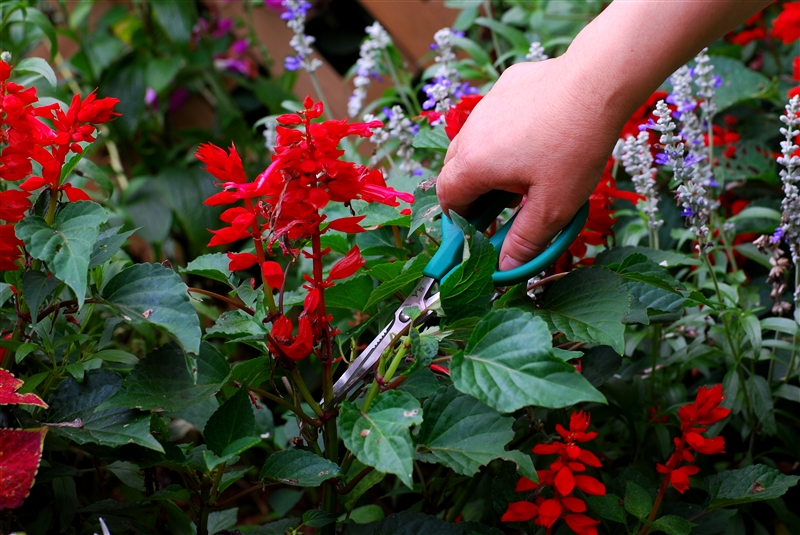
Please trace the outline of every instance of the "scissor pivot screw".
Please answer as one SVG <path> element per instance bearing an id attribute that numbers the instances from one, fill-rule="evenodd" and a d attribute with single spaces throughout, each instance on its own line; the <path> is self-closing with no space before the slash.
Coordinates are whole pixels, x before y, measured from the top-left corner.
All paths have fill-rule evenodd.
<path id="1" fill-rule="evenodd" d="M 406 313 L 402 312 L 401 312 L 398 317 L 399 320 L 405 323 L 406 322 L 408 322 L 411 318 Z"/>

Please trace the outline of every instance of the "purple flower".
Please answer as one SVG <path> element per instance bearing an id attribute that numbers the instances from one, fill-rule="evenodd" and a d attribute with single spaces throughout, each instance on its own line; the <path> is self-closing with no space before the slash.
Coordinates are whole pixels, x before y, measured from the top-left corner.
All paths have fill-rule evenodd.
<path id="1" fill-rule="evenodd" d="M 394 116 L 394 115 L 389 107 L 384 107 L 383 106 L 382 111 L 388 120 L 391 120 Z"/>
<path id="2" fill-rule="evenodd" d="M 229 18 L 221 18 L 217 23 L 217 29 L 213 32 L 212 37 L 216 39 L 220 38 L 230 32 L 233 27 L 233 20 Z"/>
<path id="3" fill-rule="evenodd" d="M 420 169 L 415 169 L 412 174 L 414 176 L 423 176 L 423 171 Z M 417 126 L 418 128 L 418 125 L 414 125 Z"/>
<path id="4" fill-rule="evenodd" d="M 429 49 L 432 50 L 436 50 L 438 47 L 439 46 L 435 43 L 433 43 L 429 45 Z"/>
<path id="5" fill-rule="evenodd" d="M 664 153 L 660 153 L 655 155 L 655 162 L 660 165 L 665 165 L 669 163 L 670 159 L 668 154 Z"/>
<path id="6" fill-rule="evenodd" d="M 275 11 L 281 11 L 282 9 L 282 0 L 264 0 L 264 3 L 265 7 L 271 9 Z"/>
<path id="7" fill-rule="evenodd" d="M 783 238 L 784 234 L 784 230 L 782 226 L 778 226 L 775 230 L 774 234 L 772 235 L 770 239 L 771 243 L 776 244 L 780 242 Z"/>
<path id="8" fill-rule="evenodd" d="M 647 123 L 638 126 L 639 131 L 644 131 L 650 129 L 654 129 L 656 126 L 655 120 L 654 122 L 652 118 L 650 118 Z"/>
<path id="9" fill-rule="evenodd" d="M 145 98 L 144 101 L 147 106 L 158 107 L 157 95 L 156 91 L 152 87 L 147 87 L 145 94 Z"/>
<path id="10" fill-rule="evenodd" d="M 168 108 L 168 112 L 173 112 L 180 108 L 188 101 L 190 94 L 186 88 L 182 87 L 174 91 L 170 97 Z"/>
<path id="11" fill-rule="evenodd" d="M 231 48 L 232 52 L 237 55 L 243 55 L 248 51 L 249 47 L 249 41 L 246 39 L 242 39 L 234 42 Z"/>
<path id="12" fill-rule="evenodd" d="M 420 129 L 420 125 L 419 124 L 415 124 L 411 127 L 411 131 L 413 135 L 417 135 L 419 133 Z"/>
<path id="13" fill-rule="evenodd" d="M 294 56 L 286 56 L 284 66 L 286 70 L 294 71 L 302 67 L 302 61 L 298 58 Z"/>
<path id="14" fill-rule="evenodd" d="M 693 210 L 691 208 L 687 207 L 681 212 L 681 216 L 688 217 L 692 217 L 695 215 Z"/>

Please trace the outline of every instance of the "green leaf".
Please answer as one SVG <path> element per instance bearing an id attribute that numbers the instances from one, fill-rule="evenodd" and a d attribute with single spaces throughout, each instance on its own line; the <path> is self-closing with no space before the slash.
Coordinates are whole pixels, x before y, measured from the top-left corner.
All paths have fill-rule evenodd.
<path id="1" fill-rule="evenodd" d="M 319 528 L 336 522 L 336 516 L 332 514 L 316 509 L 312 509 L 306 511 L 303 515 L 303 523 L 307 526 L 313 528 Z"/>
<path id="2" fill-rule="evenodd" d="M 159 58 L 153 58 L 149 59 L 145 75 L 148 87 L 152 88 L 157 94 L 169 87 L 180 70 L 184 62 L 183 58 L 175 56 Z"/>
<path id="3" fill-rule="evenodd" d="M 336 285 L 325 290 L 325 299 L 326 307 L 331 308 L 342 308 L 350 310 L 366 311 L 368 302 L 375 285 L 373 279 L 367 274 L 357 276 L 342 282 L 337 282 Z"/>
<path id="4" fill-rule="evenodd" d="M 230 260 L 225 253 L 214 253 L 200 256 L 191 261 L 185 268 L 179 268 L 180 273 L 197 275 L 221 282 L 232 287 L 230 280 L 231 273 L 228 268 Z"/>
<path id="5" fill-rule="evenodd" d="M 234 462 L 238 459 L 238 455 L 260 443 L 261 441 L 260 437 L 254 436 L 247 436 L 235 440 L 228 445 L 219 456 L 213 452 L 206 449 L 201 453 L 206 467 L 209 471 L 214 469 L 218 466 L 229 461 Z"/>
<path id="6" fill-rule="evenodd" d="M 136 464 L 125 461 L 116 461 L 104 467 L 116 476 L 125 484 L 142 492 L 145 492 L 144 477 L 142 471 Z"/>
<path id="7" fill-rule="evenodd" d="M 450 141 L 445 132 L 443 127 L 435 127 L 431 128 L 422 128 L 414 138 L 411 146 L 417 149 L 428 149 L 445 154 L 450 144 Z"/>
<path id="8" fill-rule="evenodd" d="M 189 299 L 187 286 L 175 272 L 159 264 L 136 264 L 125 269 L 112 278 L 103 289 L 103 298 L 108 304 L 113 306 L 127 322 L 147 322 L 174 335 L 186 350 L 196 354 L 199 350 L 201 336 L 199 319 Z"/>
<path id="9" fill-rule="evenodd" d="M 667 270 L 640 253 L 634 253 L 625 258 L 616 268 L 617 275 L 624 279 L 632 281 L 640 282 L 654 286 L 669 292 L 675 293 L 681 295 L 680 289 L 683 289 L 683 285 L 671 276 Z"/>
<path id="10" fill-rule="evenodd" d="M 774 395 L 793 402 L 800 403 L 800 387 L 784 383 L 775 391 Z"/>
<path id="11" fill-rule="evenodd" d="M 758 318 L 752 314 L 745 314 L 740 317 L 742 326 L 749 341 L 750 341 L 754 354 L 756 358 L 760 355 L 762 346 L 762 336 L 761 327 Z"/>
<path id="12" fill-rule="evenodd" d="M 655 520 L 651 525 L 651 532 L 661 531 L 670 535 L 689 535 L 695 525 L 680 516 L 674 515 L 665 515 Z"/>
<path id="13" fill-rule="evenodd" d="M 127 240 L 135 231 L 128 231 L 119 233 L 120 227 L 116 227 L 105 231 L 100 234 L 97 241 L 94 245 L 88 266 L 90 269 L 101 265 L 113 257 L 120 248 L 124 245 Z"/>
<path id="14" fill-rule="evenodd" d="M 409 230 L 409 234 L 413 233 L 416 229 L 422 227 L 424 231 L 427 222 L 441 213 L 441 207 L 439 206 L 438 199 L 435 188 L 424 190 L 418 187 L 414 192 L 415 200 L 412 206 L 411 224 Z"/>
<path id="15" fill-rule="evenodd" d="M 518 451 L 506 451 L 505 446 L 514 436 L 513 426 L 514 418 L 501 416 L 493 409 L 471 396 L 460 393 L 454 386 L 450 385 L 441 389 L 426 400 L 423 409 L 424 419 L 417 441 L 418 445 L 428 449 L 438 462 L 462 475 L 471 476 L 492 460 L 499 458 L 515 462 L 521 474 L 537 482 L 537 475 L 530 457 Z M 430 455 L 423 455 L 422 460 L 428 460 Z"/>
<path id="16" fill-rule="evenodd" d="M 80 418 L 78 426 L 69 426 L 51 427 L 51 432 L 68 438 L 79 444 L 93 443 L 111 447 L 117 447 L 132 443 L 164 453 L 163 448 L 150 433 L 150 415 L 138 411 L 123 409 L 96 410 L 100 405 L 119 390 L 123 379 L 109 370 L 88 370 L 82 383 L 78 383 L 73 377 L 69 377 L 60 383 L 49 400 L 50 408 L 47 414 L 47 421 L 53 423 L 75 423 Z"/>
<path id="17" fill-rule="evenodd" d="M 26 271 L 22 277 L 22 294 L 28 306 L 31 317 L 31 323 L 34 327 L 38 321 L 38 315 L 40 308 L 45 302 L 50 295 L 61 282 L 58 278 L 52 275 L 49 276 L 41 271 Z"/>
<path id="18" fill-rule="evenodd" d="M 585 499 L 589 506 L 601 517 L 615 522 L 625 524 L 627 516 L 626 511 L 620 503 L 621 499 L 617 496 L 613 494 L 608 494 L 604 496 L 589 496 Z"/>
<path id="19" fill-rule="evenodd" d="M 599 387 L 616 374 L 622 363 L 622 357 L 608 346 L 599 346 L 591 349 L 584 355 L 581 362 L 582 366 L 582 375 L 593 387 Z"/>
<path id="20" fill-rule="evenodd" d="M 749 68 L 740 61 L 729 57 L 717 56 L 711 56 L 709 63 L 714 66 L 713 74 L 721 78 L 722 84 L 716 88 L 716 101 L 718 109 L 722 111 L 736 103 L 755 98 L 760 98 L 769 87 L 770 83 L 769 79 L 763 75 Z"/>
<path id="21" fill-rule="evenodd" d="M 226 448 L 239 439 L 252 437 L 256 436 L 255 420 L 249 395 L 246 387 L 242 387 L 210 417 L 203 432 L 206 443 L 209 449 L 218 455 L 223 455 Z"/>
<path id="22" fill-rule="evenodd" d="M 728 470 L 704 479 L 704 485 L 709 495 L 706 509 L 710 511 L 724 507 L 772 499 L 780 497 L 791 487 L 797 484 L 800 480 L 800 476 L 788 476 L 773 468 L 763 465 L 753 465 L 746 468 L 734 470 Z"/>
<path id="23" fill-rule="evenodd" d="M 401 215 L 397 208 L 377 203 L 368 203 L 361 201 L 353 201 L 352 203 L 357 215 L 367 215 L 359 224 L 365 228 L 384 226 L 397 225 L 407 227 L 410 222 L 410 217 L 405 215 Z"/>
<path id="24" fill-rule="evenodd" d="M 411 343 L 410 354 L 414 359 L 414 363 L 401 373 L 407 376 L 413 374 L 418 368 L 425 368 L 429 366 L 433 358 L 438 352 L 438 341 L 433 335 L 426 335 L 420 336 L 418 328 L 411 328 L 409 335 Z"/>
<path id="25" fill-rule="evenodd" d="M 380 284 L 372 293 L 364 308 L 369 309 L 374 305 L 391 296 L 422 277 L 422 271 L 430 260 L 429 255 L 421 254 L 410 260 L 403 265 L 402 270 L 397 276 Z"/>
<path id="26" fill-rule="evenodd" d="M 160 0 L 150 6 L 153 12 L 155 19 L 163 29 L 166 36 L 175 43 L 183 44 L 187 44 L 191 36 L 192 29 L 197 19 L 197 14 L 194 3 L 177 0 Z"/>
<path id="27" fill-rule="evenodd" d="M 57 35 L 55 28 L 48 17 L 40 10 L 30 7 L 24 7 L 23 9 L 12 13 L 9 18 L 9 22 L 22 21 L 36 25 L 47 38 L 50 43 L 50 62 L 54 61 L 59 50 Z"/>
<path id="28" fill-rule="evenodd" d="M 114 192 L 114 185 L 106 172 L 90 160 L 83 157 L 77 164 L 74 169 L 74 172 L 79 176 L 90 180 L 94 182 L 109 196 Z"/>
<path id="29" fill-rule="evenodd" d="M 263 323 L 243 311 L 237 309 L 231 311 L 225 312 L 218 318 L 214 326 L 206 330 L 206 338 L 219 337 L 231 340 L 247 337 L 265 336 L 269 331 L 263 324 Z"/>
<path id="30" fill-rule="evenodd" d="M 624 349 L 624 335 L 625 327 L 621 320 L 631 307 L 627 296 L 619 287 L 621 280 L 612 272 L 599 266 L 574 271 L 554 284 L 546 294 L 542 307 L 537 313 L 545 319 L 553 332 L 560 331 L 571 341 L 593 343 L 610 346 L 622 356 Z"/>
<path id="31" fill-rule="evenodd" d="M 342 404 L 341 411 L 337 421 L 339 433 L 346 447 L 365 465 L 372 466 L 381 472 L 395 474 L 407 487 L 412 488 L 412 478 L 414 449 L 409 429 L 413 425 L 418 425 L 423 421 L 419 402 L 407 392 L 391 390 L 378 395 L 367 413 L 363 413 L 353 402 L 346 401 Z"/>
<path id="32" fill-rule="evenodd" d="M 626 481 L 626 489 L 624 501 L 624 509 L 637 518 L 642 519 L 648 516 L 653 506 L 653 501 L 649 494 L 641 487 L 632 481 Z"/>
<path id="33" fill-rule="evenodd" d="M 771 436 L 777 434 L 777 429 L 774 411 L 773 400 L 769 382 L 762 376 L 753 374 L 747 378 L 746 383 L 751 406 L 758 420 L 762 425 L 765 433 Z"/>
<path id="34" fill-rule="evenodd" d="M 16 64 L 13 69 L 14 73 L 23 72 L 31 72 L 39 75 L 47 81 L 52 88 L 56 88 L 58 84 L 56 75 L 52 68 L 46 60 L 42 58 L 31 57 L 23 59 Z"/>
<path id="35" fill-rule="evenodd" d="M 682 254 L 672 251 L 653 249 L 636 246 L 623 246 L 608 249 L 598 254 L 596 261 L 596 265 L 606 265 L 623 262 L 625 258 L 633 254 L 642 254 L 655 263 L 663 267 L 668 268 L 691 265 L 700 265 L 698 260 Z"/>
<path id="36" fill-rule="evenodd" d="M 139 363 L 139 358 L 137 356 L 122 350 L 109 349 L 100 351 L 89 356 L 86 360 L 87 361 L 94 359 L 99 359 L 108 362 L 112 362 L 126 364 L 133 366 Z"/>
<path id="37" fill-rule="evenodd" d="M 181 410 L 199 403 L 215 394 L 227 380 L 230 372 L 228 363 L 222 355 L 210 344 L 203 342 L 196 360 L 196 378 L 192 376 L 187 368 L 187 354 L 175 343 L 161 347 L 140 360 L 123 382 L 119 391 L 98 408 L 103 409 L 122 407 L 169 412 Z"/>
<path id="38" fill-rule="evenodd" d="M 440 285 L 441 305 L 447 317 L 447 322 L 451 323 L 466 317 L 480 317 L 491 308 L 491 297 L 494 287 L 492 280 L 492 275 L 498 260 L 497 252 L 482 232 L 478 232 L 465 220 L 456 214 L 452 213 L 453 222 L 464 234 L 466 238 L 466 246 L 469 256 L 450 273 L 446 277 Z"/>
<path id="39" fill-rule="evenodd" d="M 515 48 L 525 52 L 529 49 L 530 43 L 528 39 L 523 32 L 496 20 L 484 17 L 475 18 L 475 23 L 481 26 L 488 28 L 492 31 L 508 40 L 513 46 Z"/>
<path id="40" fill-rule="evenodd" d="M 23 240 L 29 253 L 34 257 L 45 262 L 55 276 L 64 281 L 75 293 L 78 300 L 79 308 L 83 306 L 88 285 L 87 278 L 90 257 L 99 234 L 99 226 L 106 222 L 108 217 L 104 209 L 96 203 L 84 201 L 70 203 L 57 214 L 52 229 L 41 216 L 26 217 L 16 225 L 16 235 Z"/>
<path id="41" fill-rule="evenodd" d="M 339 476 L 341 472 L 338 465 L 309 451 L 294 449 L 277 451 L 269 457 L 260 472 L 259 479 L 266 478 L 284 483 L 288 485 L 306 487 L 317 487 L 330 478 Z"/>
<path id="42" fill-rule="evenodd" d="M 422 399 L 434 394 L 439 389 L 440 385 L 434 373 L 428 368 L 423 368 L 408 377 L 399 387 L 399 390 L 407 392 L 418 399 Z"/>
<path id="43" fill-rule="evenodd" d="M 541 319 L 519 309 L 505 309 L 491 312 L 476 325 L 464 351 L 460 351 L 452 357 L 450 370 L 453 383 L 460 391 L 469 394 L 499 411 L 508 413 L 528 405 L 553 408 L 560 408 L 583 401 L 605 402 L 605 398 L 569 365 L 551 354 L 551 336 L 546 325 Z"/>

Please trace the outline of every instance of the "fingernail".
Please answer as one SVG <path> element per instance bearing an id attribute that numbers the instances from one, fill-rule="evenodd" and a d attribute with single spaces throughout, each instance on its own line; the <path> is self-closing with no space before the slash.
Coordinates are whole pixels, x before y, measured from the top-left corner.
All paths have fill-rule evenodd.
<path id="1" fill-rule="evenodd" d="M 504 255 L 504 256 L 500 263 L 500 271 L 504 271 L 508 270 L 513 269 L 520 266 L 523 263 L 513 258 L 509 255 Z"/>

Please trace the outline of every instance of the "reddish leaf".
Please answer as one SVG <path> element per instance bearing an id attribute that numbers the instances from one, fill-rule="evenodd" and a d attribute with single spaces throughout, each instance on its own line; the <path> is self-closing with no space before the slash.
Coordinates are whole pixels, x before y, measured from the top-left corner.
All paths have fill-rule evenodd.
<path id="1" fill-rule="evenodd" d="M 42 453 L 44 438 L 49 428 L 45 427 L 37 429 L 0 429 L 0 510 L 9 509 L 14 509 L 20 506 L 28 495 L 38 469 Z"/>
<path id="2" fill-rule="evenodd" d="M 0 405 L 17 404 L 35 405 L 47 409 L 48 405 L 34 393 L 22 394 L 17 393 L 24 383 L 20 380 L 16 378 L 8 371 L 0 369 Z"/>

